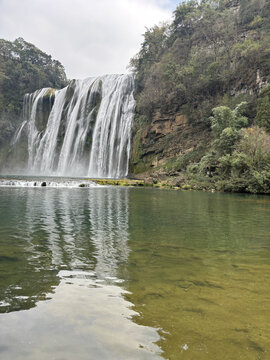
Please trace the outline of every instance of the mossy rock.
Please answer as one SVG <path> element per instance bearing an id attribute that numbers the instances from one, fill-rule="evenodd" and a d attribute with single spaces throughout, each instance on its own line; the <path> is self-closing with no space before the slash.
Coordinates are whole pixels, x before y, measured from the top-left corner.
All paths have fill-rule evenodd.
<path id="1" fill-rule="evenodd" d="M 145 184 L 143 180 L 139 180 L 123 179 L 88 179 L 100 185 L 104 185 L 123 186 L 144 186 Z"/>
<path id="2" fill-rule="evenodd" d="M 192 189 L 191 185 L 187 184 L 184 184 L 181 188 L 184 190 L 191 190 Z"/>
<path id="3" fill-rule="evenodd" d="M 37 110 L 36 114 L 35 125 L 38 131 L 41 132 L 45 130 L 46 128 L 49 116 L 55 100 L 55 89 L 51 88 L 49 88 L 46 92 L 43 97 L 39 99 L 37 106 Z"/>
<path id="4" fill-rule="evenodd" d="M 55 89 L 51 88 L 49 88 L 44 95 L 43 98 L 46 98 L 55 97 Z"/>

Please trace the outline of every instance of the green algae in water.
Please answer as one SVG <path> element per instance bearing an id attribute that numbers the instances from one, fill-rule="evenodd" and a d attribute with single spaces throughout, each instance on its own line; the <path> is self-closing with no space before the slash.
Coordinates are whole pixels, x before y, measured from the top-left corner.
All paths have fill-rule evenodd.
<path id="1" fill-rule="evenodd" d="M 0 189 L 0 293 L 1 297 L 0 334 L 0 344 L 4 358 L 22 359 L 45 358 L 52 354 L 67 359 L 91 357 L 98 359 L 184 359 L 197 360 L 268 359 L 270 355 L 270 197 L 190 192 L 159 191 L 154 189 L 114 188 L 70 189 L 45 189 Z"/>

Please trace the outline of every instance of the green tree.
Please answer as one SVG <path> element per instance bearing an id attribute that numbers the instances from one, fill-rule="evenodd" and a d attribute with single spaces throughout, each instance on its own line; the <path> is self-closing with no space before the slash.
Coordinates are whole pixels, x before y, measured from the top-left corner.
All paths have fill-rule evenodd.
<path id="1" fill-rule="evenodd" d="M 226 127 L 221 133 L 218 139 L 215 140 L 214 145 L 217 150 L 219 154 L 231 154 L 237 141 L 239 138 L 239 131 L 234 128 L 230 127 Z"/>
<path id="2" fill-rule="evenodd" d="M 243 115 L 246 108 L 247 104 L 246 102 L 241 102 L 233 111 L 229 107 L 223 106 L 217 107 L 212 110 L 213 115 L 210 119 L 211 124 L 211 128 L 216 138 L 220 137 L 223 131 L 227 128 L 231 128 L 237 130 L 248 125 L 248 121 L 247 117 Z"/>
<path id="3" fill-rule="evenodd" d="M 241 135 L 239 143 L 237 145 L 236 150 L 237 152 L 246 154 L 249 157 L 252 168 L 257 170 L 261 170 L 270 169 L 270 136 L 262 129 L 258 127 L 253 127 L 241 130 Z"/>
<path id="4" fill-rule="evenodd" d="M 270 105 L 269 96 L 266 96 L 259 98 L 257 106 L 256 122 L 260 127 L 264 127 L 269 133 L 270 131 Z"/>
<path id="5" fill-rule="evenodd" d="M 54 59 L 49 55 L 43 52 L 32 44 L 27 42 L 23 38 L 19 38 L 12 42 L 0 38 L 0 147 L 3 148 L 9 143 L 19 123 L 23 105 L 23 98 L 26 93 L 33 92 L 38 89 L 44 87 L 62 88 L 67 85 L 67 80 L 64 68 L 60 62 Z M 0 159 L 1 157 L 1 148 L 0 150 Z"/>

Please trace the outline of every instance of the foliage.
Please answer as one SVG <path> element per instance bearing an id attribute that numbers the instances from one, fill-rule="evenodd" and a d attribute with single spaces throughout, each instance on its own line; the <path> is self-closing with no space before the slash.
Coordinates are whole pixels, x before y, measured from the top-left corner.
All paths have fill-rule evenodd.
<path id="1" fill-rule="evenodd" d="M 223 106 L 217 107 L 212 110 L 213 114 L 210 118 L 211 124 L 211 128 L 213 132 L 216 137 L 220 136 L 225 129 L 230 128 L 237 130 L 247 125 L 248 121 L 247 117 L 243 116 L 247 103 L 242 101 L 233 111 L 229 107 Z"/>
<path id="2" fill-rule="evenodd" d="M 239 138 L 239 129 L 240 129 L 248 124 L 248 119 L 243 114 L 247 105 L 247 102 L 242 102 L 233 110 L 225 106 L 217 107 L 213 109 L 213 115 L 210 119 L 211 124 L 211 128 L 215 137 L 214 146 L 217 151 L 219 155 L 231 154 L 237 141 Z"/>
<path id="3" fill-rule="evenodd" d="M 239 133 L 236 129 L 229 127 L 223 130 L 220 136 L 215 142 L 215 146 L 219 154 L 231 154 L 234 148 L 235 144 L 239 137 Z"/>
<path id="4" fill-rule="evenodd" d="M 269 133 L 270 131 L 270 99 L 269 95 L 270 91 L 270 86 L 264 91 L 262 91 L 258 99 L 257 106 L 256 122 L 260 127 L 264 127 Z"/>
<path id="5" fill-rule="evenodd" d="M 245 129 L 241 130 L 241 138 L 236 148 L 237 152 L 244 153 L 249 159 L 251 167 L 257 170 L 261 170 L 268 169 L 270 170 L 270 135 L 266 134 L 264 130 L 257 127 Z"/>
<path id="6" fill-rule="evenodd" d="M 174 171 L 185 171 L 190 164 L 194 164 L 200 160 L 203 154 L 203 148 L 199 147 L 188 151 L 177 157 L 175 157 L 170 159 L 165 163 L 164 168 L 169 171 L 171 170 Z"/>
<path id="7" fill-rule="evenodd" d="M 64 69 L 60 62 L 52 59 L 52 57 L 43 52 L 31 44 L 25 41 L 21 37 L 12 42 L 0 39 L 0 145 L 9 142 L 17 125 L 22 108 L 24 94 L 28 92 L 32 92 L 42 87 L 53 87 L 60 88 L 66 85 L 67 81 Z"/>
<path id="8" fill-rule="evenodd" d="M 197 114 L 206 121 L 210 115 L 212 107 L 219 105 L 222 98 L 227 94 L 243 91 L 247 88 L 254 89 L 248 93 L 248 100 L 253 100 L 257 87 L 257 70 L 265 81 L 270 80 L 270 1 L 254 0 L 203 0 L 188 0 L 180 3 L 174 12 L 172 23 L 154 27 L 146 30 L 141 50 L 131 61 L 131 65 L 136 75 L 136 88 L 137 110 L 139 114 L 146 115 L 149 121 L 156 111 L 182 111 L 189 108 L 189 120 L 194 122 L 198 120 Z"/>
<path id="9" fill-rule="evenodd" d="M 180 3 L 176 9 L 171 23 L 147 29 L 141 51 L 132 60 L 131 64 L 136 76 L 137 117 L 144 116 L 144 123 L 141 127 L 146 129 L 146 123 L 152 121 L 155 114 L 186 114 L 190 125 L 203 124 L 205 129 L 210 129 L 213 140 L 207 150 L 198 158 L 185 162 L 185 167 L 176 165 L 184 159 L 180 156 L 173 161 L 173 168 L 179 171 L 184 171 L 186 166 L 190 181 L 215 184 L 218 189 L 229 191 L 268 192 L 269 176 L 269 136 L 265 131 L 270 132 L 270 86 L 266 87 L 270 80 L 270 0 L 187 0 Z"/>
<path id="10" fill-rule="evenodd" d="M 215 177 L 215 181 L 219 190 L 257 193 L 270 193 L 270 136 L 262 129 L 258 127 L 252 127 L 239 130 L 239 140 L 235 142 L 233 151 L 228 150 L 221 156 L 218 150 L 210 152 L 202 158 L 200 162 L 197 166 L 192 168 L 194 174 L 203 173 L 211 177 Z M 216 141 L 212 145 L 216 148 Z"/>

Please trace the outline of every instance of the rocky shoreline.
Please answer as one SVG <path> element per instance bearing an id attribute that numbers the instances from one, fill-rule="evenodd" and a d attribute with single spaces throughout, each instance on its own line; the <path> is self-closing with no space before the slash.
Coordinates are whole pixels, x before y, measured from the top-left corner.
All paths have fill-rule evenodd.
<path id="1" fill-rule="evenodd" d="M 217 190 L 212 183 L 202 182 L 197 182 L 193 180 L 188 179 L 185 173 L 172 171 L 168 172 L 160 170 L 149 173 L 149 172 L 133 175 L 131 174 L 129 178 L 123 179 L 88 179 L 99 185 L 125 186 L 132 187 L 149 187 L 169 189 L 180 190 L 196 190 L 209 191 L 213 192 Z"/>

